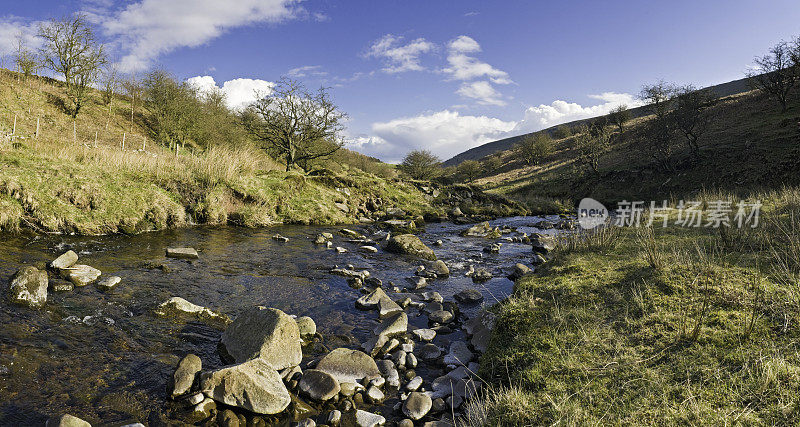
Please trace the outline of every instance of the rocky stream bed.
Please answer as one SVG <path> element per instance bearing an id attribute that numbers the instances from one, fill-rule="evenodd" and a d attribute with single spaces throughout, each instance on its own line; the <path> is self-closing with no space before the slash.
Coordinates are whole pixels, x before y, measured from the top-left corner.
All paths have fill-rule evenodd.
<path id="1" fill-rule="evenodd" d="M 432 223 L 407 235 L 409 224 L 401 221 L 347 228 L 288 226 L 257 230 L 228 227 L 181 229 L 131 236 L 77 237 L 58 235 L 8 235 L 0 243 L 0 283 L 6 283 L 7 295 L 0 304 L 0 425 L 136 425 L 359 425 L 451 425 L 461 412 L 465 399 L 480 391 L 479 359 L 489 340 L 493 317 L 485 308 L 511 294 L 513 283 L 508 277 L 523 274 L 545 259 L 559 225 L 570 224 L 555 217 L 512 217 L 481 224 Z"/>

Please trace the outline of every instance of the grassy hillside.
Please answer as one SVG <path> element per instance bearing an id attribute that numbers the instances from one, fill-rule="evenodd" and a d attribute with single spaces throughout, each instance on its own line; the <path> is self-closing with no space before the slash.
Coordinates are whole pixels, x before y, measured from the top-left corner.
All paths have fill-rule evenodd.
<path id="1" fill-rule="evenodd" d="M 466 160 L 478 160 L 484 157 L 512 149 L 521 139 L 532 134 L 523 134 L 484 144 L 461 153 L 443 162 L 443 166 L 456 166 Z M 745 78 L 708 87 L 707 89 L 717 97 L 722 98 L 740 94 L 750 90 L 747 78 Z M 636 118 L 648 115 L 644 107 L 638 107 L 629 109 L 632 116 Z M 539 131 L 553 135 L 561 125 L 558 125 Z M 573 127 L 592 119 L 583 119 L 564 124 L 569 127 Z"/>
<path id="2" fill-rule="evenodd" d="M 684 228 L 608 228 L 601 232 L 582 234 L 563 240 L 551 261 L 516 283 L 513 296 L 495 308 L 498 317 L 488 351 L 481 360 L 483 378 L 493 385 L 483 400 L 471 404 L 467 416 L 470 425 L 798 425 L 800 418 L 800 221 L 800 191 L 788 189 L 747 196 L 765 201 L 760 227 L 740 229 Z M 729 199 L 730 194 L 707 194 L 705 200 Z"/>
<path id="3" fill-rule="evenodd" d="M 713 108 L 714 122 L 700 141 L 700 159 L 696 160 L 680 149 L 675 156 L 675 171 L 664 171 L 655 165 L 647 149 L 647 129 L 652 117 L 646 116 L 632 120 L 622 137 L 614 137 L 610 150 L 600 161 L 598 175 L 576 163 L 577 154 L 573 146 L 573 137 L 556 140 L 554 151 L 540 165 L 526 166 L 512 149 L 500 153 L 503 165 L 496 174 L 479 179 L 477 183 L 492 191 L 527 203 L 535 210 L 549 210 L 573 206 L 573 202 L 584 197 L 591 197 L 610 204 L 622 200 L 659 200 L 690 195 L 705 190 L 722 190 L 737 192 L 800 184 L 800 134 L 797 123 L 800 118 L 800 102 L 795 98 L 788 112 L 782 114 L 776 104 L 759 92 L 749 92 L 724 98 Z"/>
<path id="4" fill-rule="evenodd" d="M 20 81 L 17 74 L 0 69 L 0 227 L 0 231 L 29 227 L 36 230 L 90 234 L 143 231 L 196 223 L 231 223 L 254 226 L 282 223 L 352 223 L 364 215 L 379 216 L 381 211 L 399 207 L 412 215 L 420 215 L 433 210 L 417 188 L 393 177 L 393 168 L 354 153 L 341 152 L 329 168 L 311 176 L 282 171 L 283 167 L 257 148 L 219 146 L 203 152 L 182 151 L 177 154 L 150 140 L 147 125 L 148 112 L 139 105 L 131 122 L 131 100 L 121 96 L 115 97 L 111 108 L 102 104 L 100 94 L 94 92 L 75 122 L 63 111 L 64 90 L 60 82 L 33 78 L 26 82 Z M 39 136 L 35 137 L 37 117 L 39 121 Z M 15 138 L 10 139 L 16 117 Z"/>

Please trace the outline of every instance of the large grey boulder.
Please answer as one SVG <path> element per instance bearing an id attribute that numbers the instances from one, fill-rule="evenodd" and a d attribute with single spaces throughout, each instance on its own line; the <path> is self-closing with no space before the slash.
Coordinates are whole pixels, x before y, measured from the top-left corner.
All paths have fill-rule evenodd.
<path id="1" fill-rule="evenodd" d="M 313 337 L 316 333 L 317 329 L 314 321 L 311 317 L 303 316 L 296 319 L 297 326 L 301 337 L 305 338 L 309 337 Z"/>
<path id="2" fill-rule="evenodd" d="M 300 346 L 300 330 L 297 326 L 297 322 L 287 314 L 275 308 L 256 306 L 239 315 L 228 327 L 222 335 L 222 343 L 229 356 L 236 362 L 241 362 L 259 357 L 277 370 L 299 365 L 303 358 L 303 351 Z"/>
<path id="3" fill-rule="evenodd" d="M 78 260 L 78 256 L 73 250 L 69 250 L 58 257 L 50 263 L 50 267 L 54 269 L 58 270 L 70 267 L 75 264 Z"/>
<path id="4" fill-rule="evenodd" d="M 475 304 L 480 302 L 483 300 L 483 296 L 479 290 L 473 289 L 466 289 L 459 292 L 454 295 L 454 298 L 458 301 L 465 304 Z"/>
<path id="5" fill-rule="evenodd" d="M 531 244 L 534 252 L 545 254 L 549 253 L 554 249 L 556 244 L 556 240 L 554 236 L 536 233 L 531 235 Z"/>
<path id="6" fill-rule="evenodd" d="M 372 309 L 378 306 L 379 302 L 383 299 L 389 299 L 388 295 L 380 288 L 377 288 L 371 292 L 357 299 L 355 304 L 357 308 L 361 309 L 366 310 Z"/>
<path id="7" fill-rule="evenodd" d="M 321 359 L 316 366 L 317 370 L 326 372 L 336 378 L 340 383 L 346 382 L 359 383 L 363 378 L 381 374 L 374 359 L 361 351 L 344 348 L 337 348 Z"/>
<path id="8" fill-rule="evenodd" d="M 60 269 L 60 273 L 63 278 L 70 281 L 76 286 L 85 286 L 95 281 L 101 274 L 100 270 L 87 265 L 77 264 L 73 264 L 72 266 Z"/>
<path id="9" fill-rule="evenodd" d="M 426 394 L 418 392 L 412 392 L 404 402 L 402 408 L 403 413 L 412 420 L 418 420 L 422 418 L 431 410 L 432 404 L 432 399 Z"/>
<path id="10" fill-rule="evenodd" d="M 241 408 L 259 414 L 274 414 L 282 412 L 291 403 L 291 398 L 278 372 L 263 359 L 254 359 L 237 365 L 225 367 L 215 371 L 201 374 L 201 389 L 205 395 L 220 403 Z"/>
<path id="11" fill-rule="evenodd" d="M 392 236 L 387 243 L 386 250 L 393 253 L 404 254 L 415 256 L 424 259 L 435 261 L 436 259 L 435 253 L 428 247 L 416 236 L 412 234 L 402 234 L 400 235 Z"/>
<path id="12" fill-rule="evenodd" d="M 474 354 L 469 349 L 466 343 L 462 341 L 455 341 L 451 343 L 449 353 L 444 358 L 444 363 L 450 365 L 465 365 L 474 359 Z"/>
<path id="13" fill-rule="evenodd" d="M 171 394 L 173 398 L 179 396 L 183 395 L 189 392 L 194 381 L 197 373 L 201 371 L 202 367 L 202 363 L 200 358 L 193 354 L 188 354 L 180 361 L 176 370 L 173 376 L 173 385 Z"/>
<path id="14" fill-rule="evenodd" d="M 12 276 L 9 286 L 9 298 L 12 303 L 23 305 L 33 308 L 38 308 L 43 306 L 47 299 L 48 276 L 46 271 L 41 271 L 31 265 L 20 269 Z"/>
<path id="15" fill-rule="evenodd" d="M 327 372 L 315 369 L 310 369 L 305 371 L 298 385 L 301 391 L 313 399 L 319 401 L 326 401 L 331 399 L 337 395 L 341 390 L 339 382 L 331 375 Z"/>

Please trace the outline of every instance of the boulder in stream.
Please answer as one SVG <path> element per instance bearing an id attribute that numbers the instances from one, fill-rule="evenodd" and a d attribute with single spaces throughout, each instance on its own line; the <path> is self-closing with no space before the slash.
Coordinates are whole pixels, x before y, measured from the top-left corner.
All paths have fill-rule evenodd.
<path id="1" fill-rule="evenodd" d="M 90 423 L 80 418 L 73 416 L 69 414 L 65 414 L 60 416 L 49 419 L 46 423 L 46 427 L 91 427 Z"/>
<path id="2" fill-rule="evenodd" d="M 400 235 L 392 236 L 387 243 L 386 248 L 387 251 L 394 253 L 410 255 L 425 259 L 432 261 L 436 260 L 435 252 L 428 247 L 416 236 L 412 234 L 402 234 Z"/>
<path id="3" fill-rule="evenodd" d="M 49 264 L 50 267 L 56 270 L 58 270 L 71 267 L 73 265 L 78 261 L 78 256 L 73 250 L 69 250 L 58 257 Z"/>
<path id="4" fill-rule="evenodd" d="M 41 271 L 31 265 L 20 269 L 12 276 L 9 286 L 9 298 L 12 303 L 23 305 L 33 308 L 39 308 L 43 306 L 47 300 L 48 276 L 46 271 Z"/>
<path id="5" fill-rule="evenodd" d="M 374 359 L 361 351 L 344 348 L 337 348 L 321 359 L 316 366 L 316 369 L 326 372 L 336 378 L 340 383 L 344 382 L 359 383 L 363 378 L 381 374 Z"/>
<path id="6" fill-rule="evenodd" d="M 315 369 L 310 369 L 305 371 L 299 383 L 299 387 L 301 391 L 313 399 L 319 401 L 326 401 L 331 399 L 337 395 L 341 390 L 339 382 L 333 376 L 326 372 Z"/>
<path id="7" fill-rule="evenodd" d="M 205 395 L 221 403 L 237 407 L 259 414 L 276 414 L 281 412 L 291 403 L 291 397 L 277 371 L 264 360 L 258 358 L 236 365 L 228 366 L 212 372 L 202 373 L 201 378 L 201 389 Z"/>
<path id="8" fill-rule="evenodd" d="M 176 317 L 187 316 L 194 317 L 200 320 L 206 321 L 215 326 L 223 326 L 230 323 L 230 319 L 227 315 L 216 312 L 209 309 L 192 303 L 180 297 L 173 297 L 157 306 L 154 312 L 157 316 L 164 317 Z"/>
<path id="9" fill-rule="evenodd" d="M 238 316 L 224 331 L 221 341 L 228 355 L 236 362 L 242 362 L 256 358 L 260 358 L 277 370 L 298 365 L 302 359 L 302 352 L 299 328 L 296 321 L 282 311 L 277 309 L 257 306 L 249 309 Z"/>
<path id="10" fill-rule="evenodd" d="M 102 274 L 101 271 L 91 266 L 79 264 L 74 264 L 71 266 L 66 268 L 60 269 L 61 276 L 65 279 L 70 281 L 76 286 L 85 286 L 95 281 Z"/>
<path id="11" fill-rule="evenodd" d="M 171 395 L 174 398 L 185 394 L 189 392 L 195 379 L 196 374 L 202 370 L 202 363 L 200 358 L 193 354 L 188 354 L 180 361 L 174 374 L 173 375 L 173 381 Z"/>

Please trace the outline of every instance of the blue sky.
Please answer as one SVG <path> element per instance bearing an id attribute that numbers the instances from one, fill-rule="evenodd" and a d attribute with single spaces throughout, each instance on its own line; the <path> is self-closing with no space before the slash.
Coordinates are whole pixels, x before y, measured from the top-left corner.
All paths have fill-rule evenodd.
<path id="1" fill-rule="evenodd" d="M 419 1 L 241 0 L 226 2 L 218 0 L 72 0 L 20 1 L 0 0 L 0 54 L 9 55 L 17 34 L 22 34 L 31 46 L 38 43 L 33 35 L 39 21 L 79 11 L 87 13 L 123 71 L 140 71 L 157 65 L 203 88 L 215 84 L 225 90 L 233 107 L 251 100 L 254 89 L 267 90 L 280 76 L 291 75 L 311 87 L 330 86 L 335 100 L 350 116 L 347 133 L 352 148 L 388 161 L 398 161 L 410 149 L 427 148 L 444 159 L 482 143 L 605 112 L 622 103 L 633 105 L 641 85 L 661 79 L 703 86 L 741 78 L 755 55 L 763 53 L 777 41 L 800 35 L 800 3 L 796 0 L 757 1 L 753 0 L 644 2 L 640 1 Z"/>

